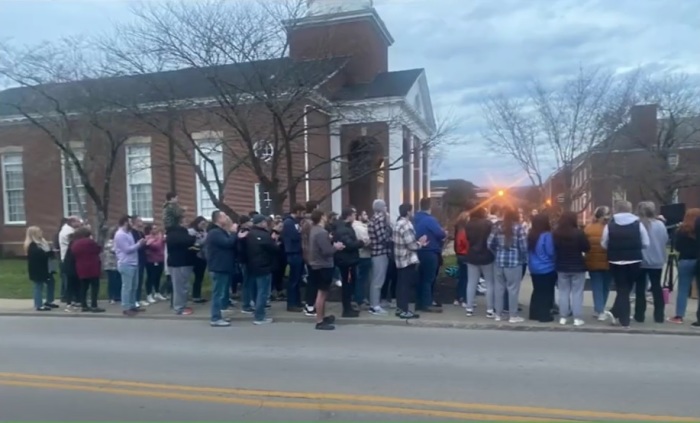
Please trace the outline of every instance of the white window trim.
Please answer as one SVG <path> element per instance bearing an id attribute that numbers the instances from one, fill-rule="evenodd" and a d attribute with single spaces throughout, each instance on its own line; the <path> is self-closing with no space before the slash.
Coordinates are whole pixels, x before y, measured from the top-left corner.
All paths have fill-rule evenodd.
<path id="1" fill-rule="evenodd" d="M 679 165 L 680 161 L 680 157 L 679 154 L 675 153 L 670 153 L 667 158 L 668 166 L 672 169 L 676 169 Z M 674 160 L 671 159 L 673 158 Z"/>
<path id="2" fill-rule="evenodd" d="M 19 154 L 22 159 L 22 175 L 24 179 L 23 164 L 23 158 L 22 151 L 20 150 L 18 151 L 3 151 L 0 159 L 1 163 L 2 177 L 3 201 L 4 224 L 14 226 L 21 226 L 26 225 L 26 196 L 24 200 L 25 204 L 25 220 L 21 221 L 13 221 L 9 220 L 9 206 L 7 192 L 7 181 L 5 169 L 5 160 L 7 155 Z M 23 190 L 25 194 L 26 194 L 26 188 L 23 183 Z"/>
<path id="3" fill-rule="evenodd" d="M 127 215 L 132 215 L 133 211 L 131 193 L 130 173 L 131 173 L 129 166 L 129 151 L 130 147 L 149 147 L 149 160 L 152 166 L 152 151 L 150 150 L 151 142 L 151 137 L 133 137 L 126 141 L 124 155 L 125 161 L 127 210 Z M 154 216 L 149 217 L 139 216 L 142 221 L 150 223 L 154 221 Z M 153 198 L 151 198 L 151 214 L 155 214 Z M 151 171 L 151 191 L 153 188 L 153 181 L 152 168 Z M 153 197 L 153 192 L 152 190 L 151 195 Z"/>
<path id="4" fill-rule="evenodd" d="M 260 213 L 262 213 L 262 204 L 260 198 L 259 192 L 261 183 L 257 183 L 255 184 L 254 185 L 254 192 L 255 206 L 255 210 Z M 269 193 L 268 191 L 268 195 L 269 197 Z"/>
<path id="5" fill-rule="evenodd" d="M 203 132 L 192 133 L 192 139 L 196 142 L 205 144 L 210 142 L 223 141 L 223 131 L 203 131 Z M 209 220 L 210 216 L 204 216 L 201 206 L 202 206 L 202 200 L 206 194 L 208 197 L 208 195 L 203 187 L 198 173 L 195 173 L 196 195 L 196 208 L 198 216 L 203 216 Z M 200 166 L 202 159 L 201 155 L 198 149 L 195 149 L 195 162 L 198 167 Z M 223 148 L 221 148 L 222 162 L 225 165 L 223 154 Z"/>
<path id="6" fill-rule="evenodd" d="M 60 153 L 61 159 L 61 176 L 62 192 L 63 212 L 63 216 L 69 216 L 71 215 L 68 204 L 70 200 L 68 197 L 68 187 L 66 184 L 66 167 L 67 159 L 65 154 L 62 152 Z M 69 143 L 73 153 L 77 155 L 81 153 L 83 154 L 83 160 L 84 162 L 86 152 L 83 144 L 78 142 Z M 87 212 L 87 194 L 84 192 L 85 203 L 84 206 L 86 214 Z M 84 185 L 81 185 L 79 189 L 85 190 Z M 81 219 L 87 216 L 79 216 Z"/>

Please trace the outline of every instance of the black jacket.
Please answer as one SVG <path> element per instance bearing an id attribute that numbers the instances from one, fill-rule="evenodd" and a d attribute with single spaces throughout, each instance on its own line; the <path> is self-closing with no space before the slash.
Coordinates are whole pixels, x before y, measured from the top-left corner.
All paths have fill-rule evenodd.
<path id="1" fill-rule="evenodd" d="M 141 247 L 143 248 L 139 248 L 138 253 L 138 260 L 139 266 L 145 266 L 146 262 L 146 248 Z M 139 240 L 144 238 L 145 237 L 143 233 L 137 230 L 133 229 L 132 228 L 131 233 L 135 241 L 137 244 Z"/>
<path id="2" fill-rule="evenodd" d="M 490 220 L 485 218 L 481 219 L 474 219 L 466 222 L 465 229 L 469 245 L 469 249 L 465 259 L 466 262 L 473 265 L 487 265 L 493 263 L 495 259 L 493 252 L 488 248 L 487 243 L 488 238 L 492 230 L 493 224 Z"/>
<path id="3" fill-rule="evenodd" d="M 238 263 L 246 265 L 248 261 L 247 254 L 247 237 L 243 238 L 239 238 L 237 242 L 236 255 Z M 239 234 L 249 232 L 250 228 L 248 227 L 239 227 L 238 232 Z"/>
<path id="4" fill-rule="evenodd" d="M 355 232 L 351 224 L 344 221 L 338 221 L 334 223 L 331 233 L 333 238 L 333 242 L 341 242 L 345 245 L 344 249 L 335 253 L 334 260 L 336 266 L 341 266 L 343 267 L 357 265 L 359 262 L 359 250 L 364 246 L 363 242 L 358 240 Z"/>
<path id="5" fill-rule="evenodd" d="M 265 276 L 273 273 L 276 257 L 279 252 L 277 244 L 272 238 L 270 232 L 262 228 L 253 226 L 250 230 L 246 238 L 247 270 L 249 275 L 254 276 Z"/>
<path id="6" fill-rule="evenodd" d="M 205 243 L 205 248 L 207 260 L 207 264 L 209 271 L 219 273 L 227 273 L 231 274 L 234 272 L 235 260 L 235 255 L 238 239 L 236 234 L 230 234 L 225 230 L 216 225 L 208 231 Z"/>
<path id="7" fill-rule="evenodd" d="M 688 233 L 677 231 L 675 235 L 675 248 L 679 255 L 679 260 L 694 260 L 698 257 L 698 253 L 700 250 L 700 244 L 696 238 L 691 237 Z"/>
<path id="8" fill-rule="evenodd" d="M 187 229 L 181 226 L 174 226 L 169 228 L 166 234 L 167 258 L 167 265 L 170 267 L 183 267 L 194 266 L 197 251 L 190 248 L 195 244 L 196 238 L 188 233 Z"/>
<path id="9" fill-rule="evenodd" d="M 555 250 L 555 268 L 557 272 L 577 273 L 586 271 L 586 267 L 583 254 L 590 250 L 590 244 L 584 232 L 578 228 L 569 234 L 560 234 L 556 231 L 553 232 L 553 239 Z"/>
<path id="10" fill-rule="evenodd" d="M 36 243 L 32 242 L 28 247 L 27 256 L 27 265 L 29 280 L 36 282 L 42 282 L 48 280 L 50 276 L 49 271 L 49 261 L 53 254 L 53 251 L 45 251 L 39 247 Z"/>

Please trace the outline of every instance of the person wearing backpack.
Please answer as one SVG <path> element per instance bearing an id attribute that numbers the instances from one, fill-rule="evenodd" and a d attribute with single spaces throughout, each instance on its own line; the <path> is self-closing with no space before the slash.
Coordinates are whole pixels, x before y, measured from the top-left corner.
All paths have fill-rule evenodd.
<path id="1" fill-rule="evenodd" d="M 467 304 L 466 299 L 467 295 L 468 273 L 468 267 L 466 259 L 469 249 L 469 243 L 466 232 L 466 227 L 469 217 L 469 213 L 465 211 L 459 215 L 455 224 L 454 239 L 454 251 L 457 259 L 458 271 L 458 279 L 456 297 L 454 305 L 466 308 Z"/>

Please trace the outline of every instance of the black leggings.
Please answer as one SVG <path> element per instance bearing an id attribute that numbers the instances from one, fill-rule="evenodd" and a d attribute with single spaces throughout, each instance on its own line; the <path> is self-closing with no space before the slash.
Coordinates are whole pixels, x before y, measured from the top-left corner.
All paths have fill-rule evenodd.
<path id="1" fill-rule="evenodd" d="M 272 276 L 272 289 L 279 294 L 285 290 L 284 277 L 287 266 L 286 258 L 286 254 L 278 254 L 274 269 Z"/>
<path id="2" fill-rule="evenodd" d="M 397 270 L 395 262 L 393 256 L 390 256 L 386 274 L 385 278 L 385 282 L 382 287 L 381 294 L 381 299 L 389 301 L 396 299 L 397 272 Z"/>
<path id="3" fill-rule="evenodd" d="M 532 274 L 533 291 L 531 297 L 529 313 L 529 319 L 541 322 L 549 322 L 553 321 L 552 310 L 554 306 L 555 286 L 558 275 L 555 271 L 545 274 Z"/>
<path id="4" fill-rule="evenodd" d="M 99 294 L 99 278 L 89 278 L 87 279 L 81 279 L 80 282 L 81 289 L 80 292 L 80 303 L 83 308 L 88 308 L 87 295 L 88 290 L 90 290 L 90 307 L 95 308 L 99 305 L 97 302 Z"/>
<path id="5" fill-rule="evenodd" d="M 205 274 L 206 270 L 207 262 L 200 258 L 196 258 L 193 268 L 194 278 L 194 282 L 192 288 L 192 299 L 202 299 L 202 287 Z"/>
<path id="6" fill-rule="evenodd" d="M 146 273 L 146 295 L 152 295 L 160 292 L 160 283 L 163 271 L 163 263 L 146 263 L 145 267 Z"/>
<path id="7" fill-rule="evenodd" d="M 67 279 L 66 296 L 67 304 L 77 304 L 81 303 L 82 295 L 82 285 L 80 279 L 77 278 L 77 276 L 68 274 Z"/>
<path id="8" fill-rule="evenodd" d="M 339 270 L 341 278 L 342 286 L 342 293 L 341 293 L 343 312 L 346 313 L 352 311 L 352 297 L 354 292 L 355 286 L 355 281 L 357 277 L 356 266 L 339 266 Z"/>

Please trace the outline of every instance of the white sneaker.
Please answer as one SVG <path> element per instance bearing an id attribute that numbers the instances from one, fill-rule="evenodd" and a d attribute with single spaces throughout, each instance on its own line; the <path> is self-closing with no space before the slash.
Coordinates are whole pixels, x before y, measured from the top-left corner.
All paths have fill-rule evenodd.
<path id="1" fill-rule="evenodd" d="M 461 307 L 466 309 L 468 306 L 466 302 L 462 302 L 461 305 Z"/>
<path id="2" fill-rule="evenodd" d="M 158 301 L 154 298 L 154 296 L 149 294 L 146 299 L 146 301 L 150 304 L 154 304 Z"/>
<path id="3" fill-rule="evenodd" d="M 610 320 L 610 321 L 613 326 L 617 326 L 619 323 L 617 318 L 615 318 L 613 314 L 609 311 L 605 311 L 604 313 L 606 317 L 606 320 Z"/>
<path id="4" fill-rule="evenodd" d="M 219 320 L 210 322 L 210 326 L 215 327 L 227 327 L 232 325 L 227 321 L 222 319 L 221 319 Z"/>
<path id="5" fill-rule="evenodd" d="M 517 316 L 516 317 L 512 317 L 509 319 L 509 323 L 521 323 L 525 321 L 525 319 L 521 317 Z"/>
<path id="6" fill-rule="evenodd" d="M 584 320 L 580 319 L 574 319 L 574 326 L 583 326 L 585 324 Z"/>
<path id="7" fill-rule="evenodd" d="M 160 301 L 164 301 L 168 300 L 168 297 L 163 295 L 159 293 L 155 293 L 153 297 L 157 300 Z"/>
<path id="8" fill-rule="evenodd" d="M 335 281 L 334 279 L 334 283 L 336 287 L 342 287 L 342 281 L 338 279 L 336 279 Z"/>
<path id="9" fill-rule="evenodd" d="M 398 308 L 397 307 L 397 302 L 396 300 L 392 300 L 389 306 L 389 308 L 394 309 Z"/>
<path id="10" fill-rule="evenodd" d="M 262 325 L 269 324 L 273 322 L 273 319 L 271 318 L 266 318 L 260 321 L 257 321 L 257 320 L 253 322 L 253 324 L 258 325 Z"/>
<path id="11" fill-rule="evenodd" d="M 607 312 L 602 312 L 604 313 L 600 313 L 597 317 L 597 320 L 602 322 L 608 320 L 608 316 Z"/>
<path id="12" fill-rule="evenodd" d="M 389 308 L 390 304 L 389 302 L 385 300 L 381 300 L 380 303 L 380 307 L 385 309 L 388 308 Z"/>
<path id="13" fill-rule="evenodd" d="M 495 316 L 494 317 L 494 321 L 500 322 L 502 319 L 500 318 L 502 317 L 497 315 Z"/>
<path id="14" fill-rule="evenodd" d="M 386 315 L 389 313 L 380 306 L 376 307 L 370 307 L 369 312 L 370 314 L 375 315 Z"/>
<path id="15" fill-rule="evenodd" d="M 490 309 L 488 311 L 487 309 L 486 316 L 488 318 L 493 318 L 495 317 L 495 313 L 494 310 Z"/>
<path id="16" fill-rule="evenodd" d="M 562 325 L 566 325 L 567 323 L 567 318 L 563 317 L 559 319 L 559 324 Z"/>

